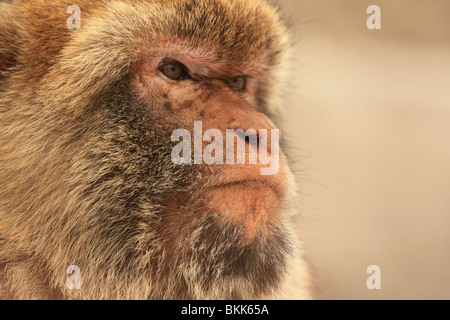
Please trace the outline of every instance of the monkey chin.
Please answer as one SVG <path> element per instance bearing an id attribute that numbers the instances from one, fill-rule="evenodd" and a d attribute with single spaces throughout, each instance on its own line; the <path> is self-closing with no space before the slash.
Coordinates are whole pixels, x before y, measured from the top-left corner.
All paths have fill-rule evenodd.
<path id="1" fill-rule="evenodd" d="M 259 299 L 275 296 L 285 283 L 291 259 L 295 251 L 294 239 L 290 229 L 286 227 L 285 215 L 282 209 L 284 201 L 277 192 L 275 187 L 262 180 L 235 180 L 220 185 L 210 186 L 190 195 L 189 199 L 178 198 L 166 204 L 167 214 L 162 216 L 158 232 L 164 236 L 165 257 L 171 257 L 161 260 L 165 271 L 179 268 L 177 272 L 186 283 L 186 289 L 179 288 L 176 296 L 198 299 Z M 167 252 L 178 252 L 179 254 L 167 254 Z"/>
<path id="2" fill-rule="evenodd" d="M 271 226 L 277 225 L 279 218 L 278 214 L 280 207 L 280 196 L 273 187 L 261 181 L 238 181 L 215 187 L 212 188 L 206 192 L 206 201 L 208 208 L 212 211 L 219 213 L 219 217 L 218 224 L 224 224 L 231 223 L 242 227 L 242 239 L 243 243 L 248 243 L 253 241 L 257 237 L 268 238 L 271 234 Z"/>
<path id="3" fill-rule="evenodd" d="M 164 251 L 157 254 L 167 258 L 160 260 L 162 270 L 173 270 L 178 267 L 176 273 L 186 284 L 186 289 L 179 287 L 176 296 L 198 299 L 257 299 L 274 297 L 285 284 L 289 271 L 291 260 L 296 251 L 295 237 L 288 226 L 289 213 L 285 211 L 290 197 L 284 176 L 276 176 L 264 177 L 242 167 L 230 172 L 225 169 L 209 174 L 202 174 L 200 178 L 192 181 L 188 192 L 162 204 L 165 214 L 161 214 L 153 229 L 162 237 Z"/>

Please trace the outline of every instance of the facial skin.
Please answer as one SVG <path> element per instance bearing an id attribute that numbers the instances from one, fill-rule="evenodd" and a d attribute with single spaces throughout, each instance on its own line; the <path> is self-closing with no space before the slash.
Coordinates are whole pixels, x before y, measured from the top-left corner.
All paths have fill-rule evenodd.
<path id="1" fill-rule="evenodd" d="M 227 129 L 278 129 L 267 115 L 275 112 L 288 46 L 286 31 L 275 9 L 262 1 L 190 0 L 171 1 L 167 0 L 77 1 L 82 13 L 82 30 L 68 30 L 66 25 L 68 1 L 14 1 L 0 4 L 0 114 L 0 294 L 7 298 L 158 299 L 218 299 L 309 298 L 309 278 L 292 225 L 296 215 L 294 208 L 295 186 L 284 153 L 280 152 L 279 169 L 275 175 L 263 176 L 260 169 L 271 164 L 180 165 L 172 162 L 171 153 L 175 143 L 170 139 L 173 131 L 182 128 L 194 134 L 194 121 L 202 121 L 203 130 L 218 129 L 225 138 Z M 80 290 L 68 290 L 66 268 L 71 265 L 80 266 L 82 281 Z M 257 145 L 271 153 L 273 142 Z"/>

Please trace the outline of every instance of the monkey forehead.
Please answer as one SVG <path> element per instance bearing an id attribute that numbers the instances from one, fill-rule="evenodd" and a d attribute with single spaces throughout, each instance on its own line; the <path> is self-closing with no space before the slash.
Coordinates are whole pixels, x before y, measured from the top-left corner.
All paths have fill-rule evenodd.
<path id="1" fill-rule="evenodd" d="M 250 54 L 256 56 L 262 52 L 276 53 L 281 47 L 281 43 L 276 43 L 282 39 L 282 27 L 275 9 L 263 1 L 250 1 L 244 0 L 232 1 L 204 0 L 198 1 L 187 0 L 177 2 L 177 8 L 170 13 L 176 16 L 182 15 L 181 19 L 168 20 L 173 23 L 171 35 L 177 35 L 188 39 L 213 45 L 221 56 L 243 59 Z"/>
<path id="2" fill-rule="evenodd" d="M 144 46 L 151 47 L 156 44 L 161 45 L 161 39 L 166 43 L 177 43 L 179 48 L 189 42 L 190 52 L 207 54 L 213 56 L 223 64 L 236 65 L 250 60 L 263 59 L 268 65 L 276 64 L 287 46 L 287 30 L 282 22 L 276 9 L 263 0 L 162 0 L 144 1 L 128 0 L 124 2 L 112 2 L 108 4 L 109 14 L 114 16 L 108 21 L 114 21 L 114 29 L 123 31 L 123 34 L 128 34 L 133 46 L 139 41 Z"/>

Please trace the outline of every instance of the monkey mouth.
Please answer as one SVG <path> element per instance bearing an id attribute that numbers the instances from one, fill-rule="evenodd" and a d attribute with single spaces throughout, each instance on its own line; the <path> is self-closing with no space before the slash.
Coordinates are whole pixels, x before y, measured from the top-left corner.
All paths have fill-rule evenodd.
<path id="1" fill-rule="evenodd" d="M 242 179 L 238 180 L 220 183 L 215 184 L 210 187 L 210 189 L 220 188 L 224 188 L 237 186 L 248 187 L 254 185 L 259 185 L 266 188 L 268 192 L 272 192 L 281 200 L 284 196 L 283 190 L 281 186 L 270 179 Z"/>
<path id="2" fill-rule="evenodd" d="M 259 185 L 271 189 L 271 191 L 275 193 L 277 197 L 281 200 L 285 197 L 287 182 L 286 176 L 281 172 L 275 175 L 261 175 L 259 166 L 252 167 L 251 165 L 246 165 L 242 166 L 234 166 L 231 168 L 220 170 L 213 170 L 210 172 L 204 172 L 201 179 L 197 180 L 203 188 L 208 189 L 224 188 L 229 187 L 247 185 Z"/>
<path id="3" fill-rule="evenodd" d="M 206 196 L 206 202 L 209 209 L 219 213 L 219 222 L 226 224 L 231 222 L 242 227 L 244 239 L 253 240 L 257 235 L 268 236 L 270 233 L 271 226 L 276 225 L 279 219 L 279 211 L 281 200 L 283 197 L 280 186 L 265 180 L 242 179 L 240 180 L 230 181 L 212 186 L 205 192 Z"/>

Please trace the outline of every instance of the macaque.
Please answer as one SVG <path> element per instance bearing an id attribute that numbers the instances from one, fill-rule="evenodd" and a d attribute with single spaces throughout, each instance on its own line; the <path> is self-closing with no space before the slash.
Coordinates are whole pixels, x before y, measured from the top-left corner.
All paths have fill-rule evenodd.
<path id="1" fill-rule="evenodd" d="M 310 299 L 311 279 L 294 226 L 297 216 L 295 182 L 284 153 L 280 150 L 278 171 L 272 175 L 261 175 L 261 168 L 271 165 L 260 162 L 241 164 L 173 163 L 171 156 L 175 143 L 171 138 L 174 130 L 185 129 L 194 136 L 194 123 L 201 121 L 203 131 L 215 129 L 226 135 L 226 130 L 278 130 L 271 116 L 280 112 L 281 96 L 289 63 L 288 31 L 275 8 L 263 0 L 24 0 L 0 1 L 0 296 L 4 299 Z M 68 8 L 75 5 L 80 9 L 80 28 L 68 28 Z M 267 144 L 253 138 L 270 153 L 274 146 L 269 134 Z M 78 270 L 78 286 L 68 285 L 73 274 L 67 270 Z M 251 137 L 241 137 L 248 145 Z"/>

